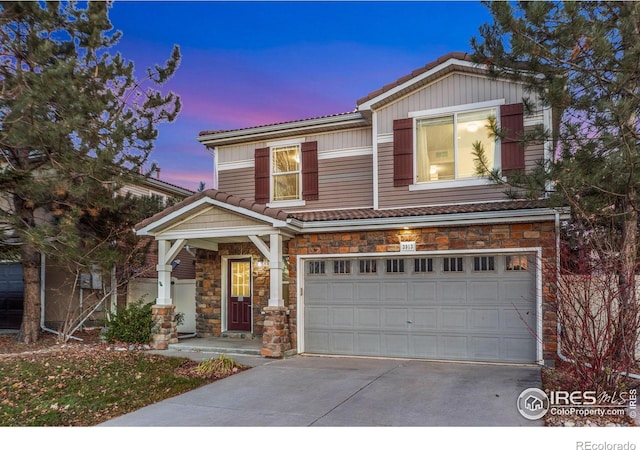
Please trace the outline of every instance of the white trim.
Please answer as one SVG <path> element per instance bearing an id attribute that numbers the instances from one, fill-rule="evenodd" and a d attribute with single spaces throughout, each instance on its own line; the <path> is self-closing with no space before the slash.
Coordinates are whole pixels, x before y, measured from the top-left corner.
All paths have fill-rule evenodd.
<path id="1" fill-rule="evenodd" d="M 377 132 L 378 124 L 378 113 L 374 110 L 372 114 L 372 138 L 373 176 L 373 209 L 376 210 L 379 208 L 379 173 L 378 150 L 378 144 L 379 136 Z"/>
<path id="2" fill-rule="evenodd" d="M 282 134 L 283 133 L 312 134 L 313 131 L 325 129 L 332 126 L 349 127 L 355 128 L 362 126 L 368 126 L 367 121 L 359 110 L 346 114 L 305 120 L 295 121 L 263 126 L 205 134 L 198 137 L 197 140 L 206 145 L 229 145 L 243 142 L 262 141 L 270 136 Z"/>
<path id="3" fill-rule="evenodd" d="M 291 224 L 298 227 L 303 232 L 311 232 L 318 233 L 325 232 L 370 230 L 399 229 L 409 226 L 415 228 L 426 228 L 438 226 L 463 226 L 475 224 L 520 223 L 555 220 L 556 211 L 551 209 L 519 209 L 521 210 L 491 211 L 468 213 L 442 214 L 428 216 L 412 216 L 360 219 L 336 220 L 305 222 L 291 220 Z"/>
<path id="4" fill-rule="evenodd" d="M 251 226 L 235 227 L 213 228 L 208 228 L 189 230 L 185 230 L 170 232 L 162 232 L 155 235 L 156 240 L 197 239 L 236 237 L 246 237 L 249 235 L 264 235 L 274 233 L 274 228 L 268 225 L 262 226 Z"/>
<path id="5" fill-rule="evenodd" d="M 276 208 L 286 208 L 293 207 L 306 206 L 306 201 L 304 200 L 288 200 L 284 201 L 272 201 L 266 204 L 267 207 Z"/>
<path id="6" fill-rule="evenodd" d="M 486 70 L 486 66 L 458 59 L 452 58 L 430 69 L 415 77 L 411 78 L 405 82 L 386 91 L 360 105 L 359 106 L 359 110 L 371 109 L 373 105 L 400 92 L 424 79 L 432 76 L 436 73 L 450 66 L 456 65 L 459 66 L 476 69 L 480 68 Z"/>
<path id="7" fill-rule="evenodd" d="M 415 118 L 419 118 L 435 116 L 460 112 L 471 112 L 482 109 L 493 108 L 506 104 L 506 99 L 497 99 L 489 101 L 458 105 L 419 111 L 412 111 L 408 113 L 408 117 Z"/>
<path id="8" fill-rule="evenodd" d="M 272 141 L 266 143 L 267 148 L 268 147 L 280 147 L 298 145 L 298 146 L 302 143 L 306 142 L 306 138 L 304 137 L 302 138 L 297 138 L 284 140 Z"/>
<path id="9" fill-rule="evenodd" d="M 474 178 L 467 178 L 455 180 L 437 181 L 431 181 L 412 184 L 408 186 L 410 191 L 432 190 L 437 189 L 446 189 L 466 187 L 486 185 L 490 185 L 493 183 L 485 178 L 478 177 Z"/>
<path id="10" fill-rule="evenodd" d="M 382 133 L 377 135 L 377 140 L 378 144 L 385 143 L 392 143 L 394 140 L 393 133 Z"/>
<path id="11" fill-rule="evenodd" d="M 242 160 L 220 163 L 218 165 L 218 171 L 236 170 L 237 169 L 253 168 L 255 165 L 255 159 L 246 159 Z"/>
<path id="12" fill-rule="evenodd" d="M 304 303 L 305 260 L 347 258 L 362 258 L 409 257 L 455 255 L 466 255 L 471 256 L 479 254 L 493 254 L 502 255 L 527 253 L 536 255 L 536 312 L 536 352 L 537 364 L 544 365 L 543 348 L 544 338 L 542 334 L 543 328 L 542 264 L 538 263 L 542 256 L 542 247 L 523 247 L 519 248 L 473 249 L 449 250 L 421 251 L 411 252 L 410 254 L 397 252 L 383 252 L 316 254 L 318 255 L 297 255 L 297 285 L 298 289 L 297 296 L 297 321 L 298 327 L 297 338 L 297 353 L 304 353 L 304 341 L 305 327 L 304 318 L 305 314 Z"/>
<path id="13" fill-rule="evenodd" d="M 318 160 L 323 160 L 330 159 L 347 157 L 368 156 L 373 154 L 373 146 L 365 146 L 363 147 L 357 147 L 334 150 L 318 152 Z"/>

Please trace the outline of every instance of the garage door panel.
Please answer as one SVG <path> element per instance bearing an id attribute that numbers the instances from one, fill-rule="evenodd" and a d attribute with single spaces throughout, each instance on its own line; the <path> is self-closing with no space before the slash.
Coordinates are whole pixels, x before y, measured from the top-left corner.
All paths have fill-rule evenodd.
<path id="1" fill-rule="evenodd" d="M 471 281 L 469 284 L 469 297 L 470 303 L 475 305 L 480 304 L 495 304 L 500 295 L 499 292 L 499 280 L 493 280 L 491 281 Z"/>
<path id="2" fill-rule="evenodd" d="M 408 323 L 408 310 L 404 308 L 385 308 L 383 311 L 383 325 L 385 330 L 391 329 L 395 329 L 406 330 Z"/>
<path id="3" fill-rule="evenodd" d="M 468 339 L 466 336 L 454 335 L 440 335 L 439 342 L 440 352 L 442 357 L 450 359 L 468 359 Z"/>
<path id="4" fill-rule="evenodd" d="M 410 336 L 411 340 L 411 354 L 419 358 L 439 358 L 438 345 L 438 335 L 414 335 L 414 334 Z"/>
<path id="5" fill-rule="evenodd" d="M 353 354 L 356 349 L 354 345 L 354 333 L 350 332 L 333 332 L 330 336 L 330 349 L 331 353 L 344 354 Z"/>
<path id="6" fill-rule="evenodd" d="M 380 308 L 372 307 L 367 308 L 361 307 L 356 310 L 356 325 L 359 329 L 366 328 L 374 328 L 379 329 L 381 325 L 381 318 L 382 312 Z"/>
<path id="7" fill-rule="evenodd" d="M 467 281 L 458 281 L 452 280 L 450 281 L 441 281 L 438 285 L 438 295 L 439 303 L 448 304 L 465 304 L 467 300 Z M 452 275 L 447 275 L 448 277 L 452 277 Z"/>
<path id="8" fill-rule="evenodd" d="M 411 326 L 411 330 L 436 330 L 438 327 L 438 309 L 434 307 L 435 308 L 428 308 L 412 309 L 410 314 Z"/>
<path id="9" fill-rule="evenodd" d="M 362 266 L 357 259 L 351 259 L 352 272 L 348 274 L 309 274 L 304 279 L 304 352 L 350 355 L 389 356 L 459 360 L 532 363 L 536 361 L 537 343 L 529 331 L 537 329 L 535 271 L 519 270 L 506 271 L 505 256 L 496 255 L 493 263 L 484 270 L 482 265 L 474 266 L 474 256 L 463 256 L 463 264 L 449 265 L 450 271 L 446 273 L 440 256 L 433 257 L 432 265 L 414 263 L 411 257 L 394 258 L 394 262 L 404 259 L 403 265 L 394 263 L 390 265 L 383 259 L 378 259 L 376 272 L 360 272 Z"/>
<path id="10" fill-rule="evenodd" d="M 331 309 L 331 319 L 330 326 L 334 327 L 350 329 L 354 327 L 354 309 L 350 307 L 335 307 Z"/>
<path id="11" fill-rule="evenodd" d="M 389 282 L 385 282 L 382 286 L 384 300 L 390 303 L 395 302 L 406 302 L 407 297 L 408 293 L 408 282 L 395 282 L 391 281 Z"/>
<path id="12" fill-rule="evenodd" d="M 383 350 L 386 356 L 399 356 L 397 357 L 409 356 L 409 336 L 406 334 L 394 334 L 384 333 L 383 336 Z"/>
<path id="13" fill-rule="evenodd" d="M 329 317 L 330 311 L 330 307 L 307 306 L 305 309 L 305 324 L 308 329 L 312 329 L 316 327 L 321 327 L 325 328 L 329 326 L 330 322 Z"/>
<path id="14" fill-rule="evenodd" d="M 464 330 L 468 328 L 467 319 L 467 311 L 464 309 L 456 309 L 444 308 L 440 310 L 440 314 L 439 321 L 440 325 L 439 330 Z"/>
<path id="15" fill-rule="evenodd" d="M 499 360 L 500 356 L 500 351 L 501 339 L 498 337 L 492 337 L 474 336 L 470 341 L 470 345 L 471 355 L 473 359 L 484 360 Z"/>
<path id="16" fill-rule="evenodd" d="M 381 287 L 379 282 L 357 282 L 356 285 L 357 292 L 357 296 L 354 300 L 357 302 L 362 302 L 369 303 L 373 302 L 378 303 L 381 298 Z"/>
<path id="17" fill-rule="evenodd" d="M 491 309 L 488 308 L 484 309 L 472 309 L 469 314 L 470 320 L 470 328 L 473 330 L 499 330 L 501 327 L 501 323 L 500 319 L 501 315 L 501 311 L 497 309 Z"/>
<path id="18" fill-rule="evenodd" d="M 434 281 L 429 282 L 417 281 L 413 281 L 410 286 L 410 302 L 413 304 L 419 304 L 432 303 L 437 302 L 437 283 Z"/>
<path id="19" fill-rule="evenodd" d="M 341 282 L 339 280 L 335 280 L 331 285 L 330 294 L 332 299 L 336 301 L 348 301 L 350 304 L 354 298 L 354 286 L 353 282 L 349 281 Z"/>

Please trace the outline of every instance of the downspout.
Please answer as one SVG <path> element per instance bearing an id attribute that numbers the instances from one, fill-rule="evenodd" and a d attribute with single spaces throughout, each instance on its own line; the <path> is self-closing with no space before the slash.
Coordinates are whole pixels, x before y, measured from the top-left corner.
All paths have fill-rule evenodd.
<path id="1" fill-rule="evenodd" d="M 560 276 L 560 223 L 559 212 L 555 210 L 556 245 L 556 276 Z M 562 328 L 559 319 L 557 321 L 557 355 L 562 361 L 570 363 L 574 363 L 574 361 L 562 353 L 561 346 L 561 332 Z M 621 375 L 631 378 L 635 379 L 640 380 L 640 374 L 629 373 L 625 372 L 620 372 Z M 585 364 L 590 368 L 590 364 Z"/>
<path id="2" fill-rule="evenodd" d="M 40 297 L 41 311 L 40 326 L 43 331 L 49 332 L 57 335 L 61 335 L 61 333 L 57 331 L 50 329 L 45 326 L 46 295 L 45 293 L 46 289 L 45 283 L 46 277 L 46 259 L 45 255 L 41 253 L 41 260 L 40 283 Z M 72 336 L 68 336 L 71 338 L 77 340 L 82 341 L 82 339 Z"/>

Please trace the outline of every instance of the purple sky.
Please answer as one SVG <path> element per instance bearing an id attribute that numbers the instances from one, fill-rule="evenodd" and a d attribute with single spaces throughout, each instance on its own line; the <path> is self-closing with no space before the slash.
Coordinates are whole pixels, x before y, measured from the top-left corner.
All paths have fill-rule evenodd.
<path id="1" fill-rule="evenodd" d="M 478 2 L 449 1 L 371 2 L 293 2 L 130 1 L 116 0 L 109 15 L 114 26 L 124 34 L 116 49 L 127 59 L 134 62 L 140 78 L 145 68 L 166 61 L 174 44 L 181 47 L 182 61 L 176 74 L 163 89 L 173 91 L 182 97 L 183 109 L 176 122 L 161 125 L 151 160 L 160 164 L 162 180 L 195 190 L 201 180 L 212 188 L 212 158 L 196 139 L 200 131 L 237 128 L 353 111 L 357 99 L 451 51 L 470 51 L 469 38 L 478 35 L 478 28 L 489 20 L 487 9 Z"/>

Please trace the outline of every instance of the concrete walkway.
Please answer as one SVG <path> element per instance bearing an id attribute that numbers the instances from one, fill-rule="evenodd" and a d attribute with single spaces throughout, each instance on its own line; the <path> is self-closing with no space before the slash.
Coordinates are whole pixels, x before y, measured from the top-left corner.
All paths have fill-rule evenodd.
<path id="1" fill-rule="evenodd" d="M 272 360 L 250 355 L 231 356 L 239 362 L 243 359 L 254 368 L 106 422 L 99 426 L 117 427 L 171 426 L 210 427 L 248 426 L 252 427 L 275 426 L 305 427 L 314 426 L 378 427 L 390 426 L 541 426 L 543 422 L 524 419 L 515 408 L 518 395 L 528 387 L 540 387 L 540 367 L 434 362 L 407 360 L 297 356 L 282 360 Z M 213 357 L 211 353 L 187 352 L 173 349 L 161 353 L 202 359 Z"/>

